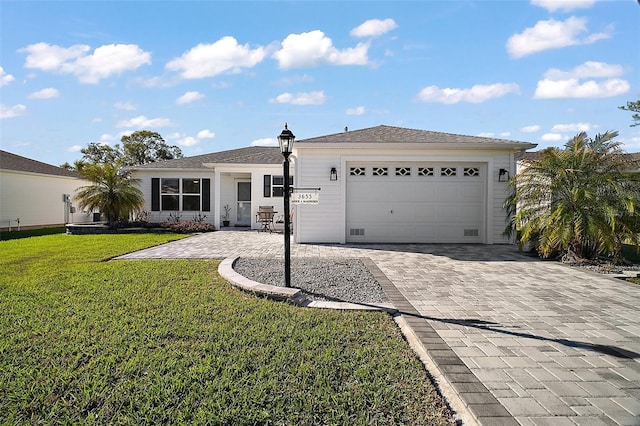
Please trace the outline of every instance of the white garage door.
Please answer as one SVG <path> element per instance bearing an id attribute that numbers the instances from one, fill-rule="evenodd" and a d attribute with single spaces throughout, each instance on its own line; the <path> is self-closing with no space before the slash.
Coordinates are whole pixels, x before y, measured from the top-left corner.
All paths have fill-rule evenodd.
<path id="1" fill-rule="evenodd" d="M 485 217 L 484 212 L 486 165 L 480 164 L 425 163 L 348 163 L 347 168 L 346 242 L 446 243 L 481 243 L 484 230 Z"/>

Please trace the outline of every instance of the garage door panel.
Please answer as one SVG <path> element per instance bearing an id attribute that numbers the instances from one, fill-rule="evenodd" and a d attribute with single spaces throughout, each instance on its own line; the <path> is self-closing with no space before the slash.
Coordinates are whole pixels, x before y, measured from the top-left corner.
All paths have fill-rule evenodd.
<path id="1" fill-rule="evenodd" d="M 468 176 L 463 173 L 464 167 L 457 165 L 458 173 L 454 176 L 441 175 L 440 171 L 443 166 L 428 164 L 401 165 L 411 170 L 411 175 L 395 175 L 395 164 L 386 165 L 382 163 L 375 167 L 388 167 L 388 175 L 374 175 L 372 165 L 356 165 L 366 170 L 365 175 L 357 176 L 347 176 L 347 242 L 396 242 L 477 243 L 482 242 L 484 216 L 485 184 L 485 166 L 473 165 L 480 173 L 476 176 Z M 419 175 L 420 167 L 432 167 L 434 172 L 431 176 Z"/>

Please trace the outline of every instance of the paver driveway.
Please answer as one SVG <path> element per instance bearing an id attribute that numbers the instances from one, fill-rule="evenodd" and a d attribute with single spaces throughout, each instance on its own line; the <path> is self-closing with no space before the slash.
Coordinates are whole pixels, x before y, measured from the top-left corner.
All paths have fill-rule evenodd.
<path id="1" fill-rule="evenodd" d="M 293 263 L 296 257 L 369 257 L 399 291 L 391 299 L 405 316 L 432 358 L 481 424 L 562 425 L 640 425 L 640 286 L 551 262 L 545 262 L 522 255 L 513 246 L 455 245 L 326 245 L 292 244 Z M 282 257 L 282 235 L 234 231 L 204 234 L 127 255 L 121 258 L 225 258 L 231 256 L 264 257 Z"/>

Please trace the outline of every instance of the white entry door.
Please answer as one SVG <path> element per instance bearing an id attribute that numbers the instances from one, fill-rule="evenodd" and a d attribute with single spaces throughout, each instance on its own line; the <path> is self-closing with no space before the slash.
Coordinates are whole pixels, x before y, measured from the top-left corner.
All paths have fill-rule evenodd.
<path id="1" fill-rule="evenodd" d="M 251 226 L 251 181 L 237 181 L 237 212 L 236 225 L 245 226 Z"/>

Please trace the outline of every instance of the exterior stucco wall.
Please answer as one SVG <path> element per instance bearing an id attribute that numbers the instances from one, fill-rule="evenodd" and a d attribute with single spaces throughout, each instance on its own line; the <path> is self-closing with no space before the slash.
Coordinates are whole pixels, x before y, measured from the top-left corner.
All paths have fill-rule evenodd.
<path id="1" fill-rule="evenodd" d="M 20 228 L 60 226 L 66 223 L 82 223 L 91 222 L 93 217 L 90 213 L 81 211 L 73 197 L 79 187 L 90 184 L 89 182 L 76 178 L 6 170 L 1 170 L 0 175 L 0 229 L 5 229 L 17 227 L 17 219 L 20 218 Z M 62 198 L 63 194 L 70 194 L 72 205 L 77 212 L 65 214 L 66 204 Z"/>
<path id="2" fill-rule="evenodd" d="M 156 170 L 136 170 L 133 174 L 134 178 L 139 179 L 139 187 L 144 195 L 145 202 L 143 210 L 149 214 L 149 221 L 154 222 L 160 222 L 173 221 L 176 216 L 179 216 L 181 220 L 186 221 L 193 220 L 199 213 L 203 216 L 206 216 L 203 221 L 207 223 L 214 223 L 213 209 L 213 176 L 213 172 L 207 170 L 201 171 Z M 199 212 L 193 211 L 152 211 L 151 199 L 152 183 L 152 178 L 185 178 L 200 179 L 207 178 L 211 179 L 211 211 L 203 211 Z"/>
<path id="3" fill-rule="evenodd" d="M 502 208 L 507 192 L 507 183 L 498 182 L 498 172 L 500 168 L 509 169 L 511 176 L 516 168 L 513 159 L 513 151 L 489 149 L 461 149 L 406 148 L 396 144 L 392 147 L 348 148 L 298 146 L 295 150 L 297 161 L 296 173 L 299 178 L 295 186 L 310 187 L 321 187 L 319 205 L 296 205 L 295 237 L 297 242 L 311 242 L 342 243 L 346 242 L 346 181 L 349 163 L 358 162 L 434 162 L 473 163 L 485 165 L 487 172 L 485 194 L 487 194 L 483 208 L 484 228 L 483 242 L 489 244 L 510 243 L 502 234 L 506 223 L 506 211 Z M 334 182 L 329 181 L 329 173 L 332 166 L 338 169 L 338 180 Z"/>
<path id="4" fill-rule="evenodd" d="M 225 204 L 230 207 L 230 226 L 235 226 L 238 212 L 237 193 L 237 182 L 251 182 L 251 211 L 250 224 L 253 229 L 258 229 L 260 225 L 254 221 L 260 205 L 274 206 L 276 211 L 283 212 L 283 197 L 264 197 L 263 190 L 263 175 L 282 175 L 282 165 L 219 165 L 214 168 L 197 170 L 182 170 L 140 169 L 133 172 L 134 177 L 140 180 L 140 188 L 143 192 L 145 200 L 144 210 L 150 213 L 150 220 L 162 222 L 166 221 L 177 214 L 181 215 L 181 220 L 191 220 L 199 212 L 187 211 L 151 211 L 151 178 L 211 178 L 211 210 L 200 212 L 205 217 L 204 222 L 214 224 L 218 229 L 222 224 Z"/>

